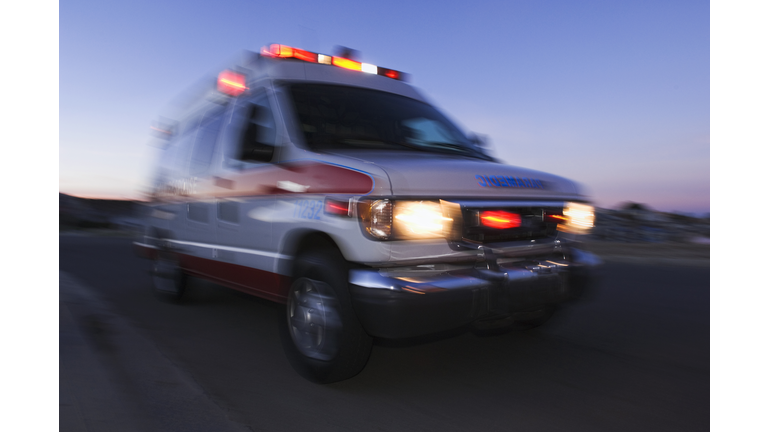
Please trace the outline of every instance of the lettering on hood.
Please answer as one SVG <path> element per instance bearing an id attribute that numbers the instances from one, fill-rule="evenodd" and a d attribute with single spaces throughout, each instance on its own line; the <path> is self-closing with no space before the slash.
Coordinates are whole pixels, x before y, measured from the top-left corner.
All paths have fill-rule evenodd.
<path id="1" fill-rule="evenodd" d="M 483 187 L 502 187 L 525 188 L 531 188 L 546 189 L 545 185 L 546 184 L 539 179 L 523 177 L 492 175 L 477 175 L 474 177 L 478 180 L 478 184 Z"/>

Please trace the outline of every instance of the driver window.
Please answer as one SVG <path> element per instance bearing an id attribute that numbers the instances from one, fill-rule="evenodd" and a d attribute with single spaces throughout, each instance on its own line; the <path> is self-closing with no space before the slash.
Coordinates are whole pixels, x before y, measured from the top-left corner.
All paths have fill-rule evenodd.
<path id="1" fill-rule="evenodd" d="M 234 110 L 232 123 L 239 126 L 239 132 L 234 136 L 235 144 L 230 150 L 229 159 L 243 163 L 271 162 L 276 142 L 276 122 L 265 91 L 261 89 L 249 100 L 238 103 Z"/>

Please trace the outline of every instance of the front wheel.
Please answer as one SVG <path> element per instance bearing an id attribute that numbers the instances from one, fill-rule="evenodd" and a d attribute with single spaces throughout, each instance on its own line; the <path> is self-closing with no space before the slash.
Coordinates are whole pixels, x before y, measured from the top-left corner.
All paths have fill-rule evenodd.
<path id="1" fill-rule="evenodd" d="M 301 254 L 296 260 L 294 281 L 290 288 L 285 311 L 281 316 L 279 325 L 283 347 L 292 366 L 299 374 L 311 381 L 319 383 L 331 383 L 351 378 L 363 369 L 369 357 L 373 339 L 364 331 L 353 310 L 347 283 L 348 266 L 339 252 L 332 249 Z"/>

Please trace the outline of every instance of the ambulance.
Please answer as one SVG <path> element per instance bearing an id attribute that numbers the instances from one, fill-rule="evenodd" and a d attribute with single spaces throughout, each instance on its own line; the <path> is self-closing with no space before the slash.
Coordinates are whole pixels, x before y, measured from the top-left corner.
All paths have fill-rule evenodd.
<path id="1" fill-rule="evenodd" d="M 594 210 L 574 182 L 546 173 L 503 164 L 490 155 L 477 139 L 468 137 L 408 83 L 400 71 L 361 62 L 348 55 L 325 55 L 274 43 L 249 56 L 248 60 L 221 72 L 208 93 L 184 119 L 163 131 L 169 137 L 153 175 L 150 210 L 135 246 L 152 260 L 153 291 L 166 300 L 181 301 L 190 275 L 282 304 L 279 325 L 286 357 L 297 372 L 314 383 L 329 383 L 351 378 L 365 367 L 374 339 L 408 339 L 465 329 L 489 333 L 540 326 L 561 306 L 589 291 L 600 261 L 582 246 L 594 222 Z"/>

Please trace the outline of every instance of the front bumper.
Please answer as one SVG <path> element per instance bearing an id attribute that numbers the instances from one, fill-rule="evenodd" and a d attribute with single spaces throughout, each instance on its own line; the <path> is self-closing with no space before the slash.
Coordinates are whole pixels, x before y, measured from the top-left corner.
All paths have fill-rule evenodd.
<path id="1" fill-rule="evenodd" d="M 367 332 L 376 337 L 398 339 L 425 335 L 458 328 L 479 320 L 501 318 L 584 296 L 593 284 L 597 267 L 602 263 L 594 254 L 572 248 L 569 260 L 544 258 L 498 262 L 494 259 L 483 262 L 482 266 L 467 268 L 455 267 L 421 266 L 404 269 L 355 269 L 350 271 L 350 288 L 354 307 L 358 317 Z"/>

